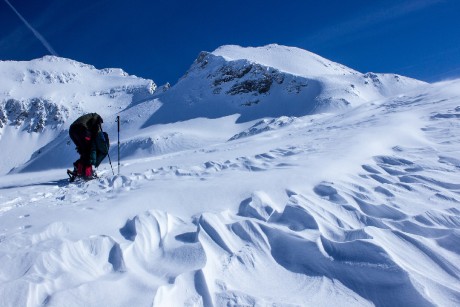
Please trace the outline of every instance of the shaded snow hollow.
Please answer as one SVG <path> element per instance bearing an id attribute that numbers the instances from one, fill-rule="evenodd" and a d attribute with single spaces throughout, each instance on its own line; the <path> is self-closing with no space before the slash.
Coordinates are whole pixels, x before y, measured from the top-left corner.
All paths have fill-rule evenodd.
<path id="1" fill-rule="evenodd" d="M 149 100 L 128 103 L 123 111 L 121 175 L 113 175 L 107 162 L 98 169 L 101 178 L 89 182 L 67 183 L 64 167 L 55 169 L 55 159 L 44 149 L 41 163 L 48 167 L 34 171 L 0 176 L 0 306 L 9 306 L 373 306 L 455 306 L 460 304 L 460 157 L 460 79 L 432 85 L 420 84 L 405 93 L 361 103 L 333 114 L 291 115 L 235 123 L 239 115 L 228 114 L 219 118 L 194 118 L 187 121 L 145 125 L 154 113 L 168 103 L 162 100 L 170 90 Z M 226 57 L 240 58 L 240 47 L 226 47 Z M 73 148 L 56 145 L 53 150 L 71 156 Z M 105 124 L 111 136 L 116 135 L 108 120 Z M 285 48 L 278 46 L 266 46 L 264 50 Z M 193 68 L 181 83 L 195 73 Z"/>

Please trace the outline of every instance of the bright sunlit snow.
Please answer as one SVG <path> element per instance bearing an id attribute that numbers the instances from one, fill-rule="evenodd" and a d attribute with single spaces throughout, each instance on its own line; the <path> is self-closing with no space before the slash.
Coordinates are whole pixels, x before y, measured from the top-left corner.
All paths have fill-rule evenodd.
<path id="1" fill-rule="evenodd" d="M 69 60 L 51 57 L 29 62 L 0 62 L 0 149 L 0 306 L 213 306 L 451 306 L 460 305 L 460 80 L 431 84 L 391 74 L 363 74 L 300 49 L 274 45 L 257 48 L 224 46 L 211 53 L 202 53 L 177 85 L 156 88 L 155 82 L 130 76 L 120 70 L 102 70 Z M 85 112 L 99 112 L 104 118 L 103 128 L 110 134 L 113 174 L 107 158 L 98 170 L 99 179 L 69 184 L 65 172 L 78 157 L 66 131 L 74 119 Z M 121 116 L 120 175 L 117 163 L 117 115 Z"/>

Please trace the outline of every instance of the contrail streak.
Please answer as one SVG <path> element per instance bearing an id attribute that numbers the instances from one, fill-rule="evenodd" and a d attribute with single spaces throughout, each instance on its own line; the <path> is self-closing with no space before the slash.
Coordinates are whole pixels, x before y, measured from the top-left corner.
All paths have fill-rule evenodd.
<path id="1" fill-rule="evenodd" d="M 11 8 L 16 14 L 23 22 L 33 33 L 36 37 L 51 54 L 55 56 L 59 56 L 58 55 L 51 46 L 42 35 L 31 26 L 25 19 L 15 8 L 8 0 L 4 0 Z"/>

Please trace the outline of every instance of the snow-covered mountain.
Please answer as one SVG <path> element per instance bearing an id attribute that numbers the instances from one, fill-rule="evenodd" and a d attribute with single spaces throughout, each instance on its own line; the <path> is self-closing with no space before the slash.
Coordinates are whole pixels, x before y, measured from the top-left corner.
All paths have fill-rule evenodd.
<path id="1" fill-rule="evenodd" d="M 51 129 L 62 123 L 69 117 L 93 110 L 104 115 L 110 115 L 124 108 L 129 104 L 146 98 L 155 91 L 157 85 L 152 81 L 129 75 L 121 69 L 105 69 L 99 70 L 92 66 L 71 60 L 52 56 L 46 56 L 42 58 L 26 62 L 0 61 L 0 97 L 2 101 L 1 108 L 1 122 L 3 126 L 8 122 L 30 132 L 36 132 L 43 131 L 48 124 Z"/>
<path id="2" fill-rule="evenodd" d="M 424 82 L 393 74 L 361 73 L 302 49 L 277 45 L 271 45 L 255 48 L 246 48 L 231 45 L 220 47 L 212 53 L 202 52 L 182 79 L 168 91 L 157 95 L 163 106 L 146 124 L 163 123 L 200 117 L 216 118 L 237 113 L 241 115 L 238 121 L 244 122 L 265 117 L 298 116 L 322 112 L 335 111 L 359 105 L 365 102 L 395 95 L 420 86 Z"/>
<path id="3" fill-rule="evenodd" d="M 460 80 L 431 84 L 389 74 L 363 74 L 299 49 L 273 45 L 259 48 L 223 47 L 211 53 L 202 53 L 178 84 L 155 89 L 154 82 L 127 75 L 120 70 L 101 70 L 73 61 L 53 57 L 27 62 L 0 62 L 2 106 L 5 114 L 0 139 L 1 157 L 15 167 L 15 172 L 0 176 L 0 306 L 456 306 L 460 304 L 460 123 Z M 107 160 L 99 169 L 100 179 L 68 185 L 64 169 L 77 157 L 65 131 L 74 117 L 90 111 L 101 113 L 114 146 L 116 142 L 115 115 L 121 115 L 121 174 L 113 175 Z M 33 157 L 18 158 L 26 145 Z M 116 173 L 116 147 L 110 151 Z"/>

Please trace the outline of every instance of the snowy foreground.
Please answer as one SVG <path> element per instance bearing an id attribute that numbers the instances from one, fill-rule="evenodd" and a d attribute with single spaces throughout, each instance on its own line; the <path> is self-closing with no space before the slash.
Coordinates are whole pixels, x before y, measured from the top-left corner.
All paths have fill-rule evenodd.
<path id="1" fill-rule="evenodd" d="M 68 185 L 64 169 L 5 175 L 0 178 L 0 306 L 293 306 L 369 306 L 459 306 L 460 297 L 460 80 L 425 86 L 406 94 L 363 104 L 340 113 L 297 117 L 284 117 L 236 124 L 237 115 L 214 119 L 195 119 L 154 128 L 175 135 L 187 132 L 194 137 L 186 149 L 175 151 L 169 148 L 168 153 L 122 161 L 121 174 L 113 176 L 108 163 L 99 168 L 100 179 Z M 116 150 L 111 152 L 116 173 Z M 116 146 L 116 136 L 112 135 L 112 146 Z"/>

